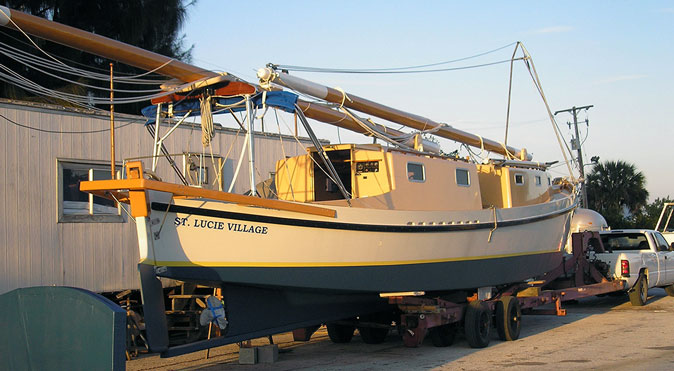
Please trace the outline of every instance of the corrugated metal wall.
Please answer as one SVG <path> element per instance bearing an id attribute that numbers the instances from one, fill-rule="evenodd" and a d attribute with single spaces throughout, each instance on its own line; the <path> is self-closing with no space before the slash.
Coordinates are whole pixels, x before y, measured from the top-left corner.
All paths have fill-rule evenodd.
<path id="1" fill-rule="evenodd" d="M 58 223 L 58 159 L 110 161 L 109 117 L 39 105 L 21 104 L 0 100 L 0 144 L 2 151 L 0 158 L 0 286 L 0 294 L 21 287 L 41 285 L 62 285 L 79 287 L 98 292 L 114 291 L 139 287 L 136 269 L 138 254 L 135 224 L 127 219 L 124 223 Z M 119 164 L 126 158 L 152 155 L 152 140 L 140 117 L 116 115 L 116 159 Z M 256 182 L 267 179 L 277 159 L 302 153 L 304 149 L 292 138 L 269 135 L 255 137 Z M 229 129 L 218 129 L 212 144 L 213 154 L 223 156 L 230 152 L 224 168 L 225 190 L 229 185 L 246 135 Z M 170 153 L 202 152 L 201 128 L 188 125 L 177 130 L 164 142 Z M 161 159 L 157 173 L 166 181 L 178 181 L 165 160 Z M 234 192 L 244 193 L 248 177 L 247 161 L 242 166 Z M 144 160 L 144 168 L 150 168 L 151 160 Z M 303 146 L 310 146 L 310 142 L 303 140 Z M 160 132 L 165 132 L 169 126 L 163 126 Z"/>

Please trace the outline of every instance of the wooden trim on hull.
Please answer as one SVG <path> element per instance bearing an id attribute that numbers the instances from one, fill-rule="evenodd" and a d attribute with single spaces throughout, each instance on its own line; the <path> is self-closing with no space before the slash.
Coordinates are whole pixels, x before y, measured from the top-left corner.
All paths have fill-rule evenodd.
<path id="1" fill-rule="evenodd" d="M 169 205 L 165 203 L 153 202 L 150 209 L 157 211 L 186 214 L 255 222 L 273 224 L 287 225 L 298 227 L 333 229 L 373 232 L 408 233 L 450 232 L 483 229 L 494 229 L 494 221 L 465 224 L 425 225 L 385 225 L 354 223 L 334 222 L 268 216 L 225 211 L 177 205 Z M 498 221 L 498 228 L 522 225 L 549 219 L 571 212 L 577 206 L 574 204 L 561 210 L 527 218 Z"/>
<path id="2" fill-rule="evenodd" d="M 88 181 L 80 182 L 80 191 L 87 192 L 110 199 L 108 193 L 112 193 L 118 196 L 117 199 L 123 202 L 130 200 L 132 216 L 148 216 L 147 209 L 145 191 L 152 190 L 170 193 L 177 197 L 187 197 L 202 198 L 235 203 L 243 205 L 256 206 L 273 209 L 290 211 L 332 218 L 336 217 L 336 212 L 332 209 L 311 205 L 302 204 L 278 200 L 274 200 L 225 192 L 168 183 L 159 181 L 139 178 L 130 178 L 132 179 Z M 125 196 L 120 190 L 128 190 L 129 196 Z M 163 211 L 165 211 L 167 205 L 165 204 Z M 136 195 L 136 202 L 133 201 Z"/>
<path id="3" fill-rule="evenodd" d="M 561 252 L 498 258 L 437 263 L 383 266 L 335 267 L 170 267 L 160 270 L 159 276 L 175 279 L 198 282 L 214 282 L 294 288 L 360 292 L 435 291 L 467 289 L 517 282 L 540 275 L 553 269 L 561 263 L 562 256 Z"/>

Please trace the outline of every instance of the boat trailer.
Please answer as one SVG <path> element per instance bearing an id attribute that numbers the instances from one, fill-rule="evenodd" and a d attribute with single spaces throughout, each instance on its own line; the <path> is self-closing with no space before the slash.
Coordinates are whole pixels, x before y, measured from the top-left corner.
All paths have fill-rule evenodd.
<path id="1" fill-rule="evenodd" d="M 597 252 L 604 252 L 598 232 L 572 233 L 572 255 L 565 257 L 557 268 L 532 281 L 512 285 L 501 290 L 493 296 L 480 290 L 463 303 L 458 303 L 438 297 L 394 295 L 388 297 L 389 303 L 398 307 L 401 313 L 399 328 L 405 345 L 409 347 L 418 347 L 428 334 L 435 346 L 447 346 L 451 344 L 462 323 L 468 344 L 475 348 L 482 348 L 488 345 L 493 321 L 501 340 L 515 340 L 519 337 L 522 313 L 564 316 L 567 312 L 562 307 L 562 302 L 624 290 L 625 281 L 620 280 L 610 281 L 588 259 L 587 254 L 589 246 Z M 534 309 L 547 304 L 554 304 L 554 309 Z"/>

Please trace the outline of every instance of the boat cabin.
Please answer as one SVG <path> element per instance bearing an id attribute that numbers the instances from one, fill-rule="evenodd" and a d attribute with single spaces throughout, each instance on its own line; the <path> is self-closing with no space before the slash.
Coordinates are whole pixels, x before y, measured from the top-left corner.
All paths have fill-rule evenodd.
<path id="1" fill-rule="evenodd" d="M 307 154 L 277 161 L 275 180 L 276 191 L 279 199 L 290 201 L 318 203 L 332 205 L 347 205 L 345 194 L 350 195 L 351 206 L 398 210 L 477 210 L 490 207 L 505 208 L 545 202 L 550 196 L 550 180 L 544 170 L 536 168 L 514 167 L 510 164 L 496 162 L 478 165 L 464 160 L 437 156 L 429 154 L 384 147 L 377 144 L 339 144 L 322 147 L 345 189 L 341 190 L 336 181 L 329 176 L 320 152 L 313 147 L 307 149 Z"/>

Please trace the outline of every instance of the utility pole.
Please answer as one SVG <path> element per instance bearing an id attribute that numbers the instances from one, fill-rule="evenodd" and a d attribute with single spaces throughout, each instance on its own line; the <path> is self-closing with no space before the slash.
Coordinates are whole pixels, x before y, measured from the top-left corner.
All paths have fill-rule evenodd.
<path id="1" fill-rule="evenodd" d="M 580 143 L 577 117 L 577 113 L 582 110 L 587 110 L 593 107 L 593 105 L 586 105 L 588 106 L 577 107 L 573 107 L 569 109 L 557 111 L 553 114 L 557 115 L 558 113 L 567 112 L 571 113 L 573 117 L 573 121 L 575 132 L 575 140 L 578 157 L 579 168 L 579 172 L 583 183 L 582 186 L 582 203 L 583 207 L 587 208 L 588 206 L 587 192 L 586 187 L 586 183 L 582 153 L 581 143 Z"/>

